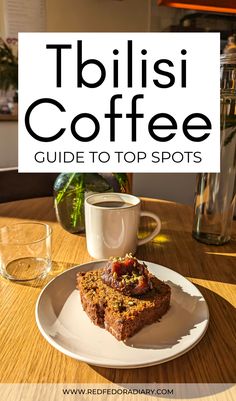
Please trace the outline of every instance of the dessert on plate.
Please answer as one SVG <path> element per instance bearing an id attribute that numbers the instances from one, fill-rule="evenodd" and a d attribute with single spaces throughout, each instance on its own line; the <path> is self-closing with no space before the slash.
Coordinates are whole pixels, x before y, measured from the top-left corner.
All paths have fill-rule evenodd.
<path id="1" fill-rule="evenodd" d="M 132 336 L 146 325 L 152 324 L 160 319 L 168 310 L 170 303 L 171 289 L 167 284 L 161 281 L 149 272 L 145 263 L 139 261 L 131 255 L 127 255 L 123 258 L 115 258 L 109 259 L 105 267 L 101 269 L 78 273 L 77 276 L 77 288 L 80 292 L 81 301 L 83 308 L 93 323 L 109 331 L 118 340 L 123 341 Z"/>

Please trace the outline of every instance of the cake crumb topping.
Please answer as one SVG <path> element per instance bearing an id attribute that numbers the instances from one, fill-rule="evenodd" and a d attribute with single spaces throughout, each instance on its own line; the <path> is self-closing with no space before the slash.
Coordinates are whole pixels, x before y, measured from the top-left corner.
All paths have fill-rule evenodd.
<path id="1" fill-rule="evenodd" d="M 110 258 L 103 272 L 102 276 L 102 280 L 104 283 L 126 295 L 131 295 L 135 296 L 142 295 L 146 293 L 152 289 L 152 283 L 151 278 L 152 276 L 149 272 L 145 263 L 139 261 L 134 257 L 130 254 L 128 254 L 122 258 L 120 257 Z"/>

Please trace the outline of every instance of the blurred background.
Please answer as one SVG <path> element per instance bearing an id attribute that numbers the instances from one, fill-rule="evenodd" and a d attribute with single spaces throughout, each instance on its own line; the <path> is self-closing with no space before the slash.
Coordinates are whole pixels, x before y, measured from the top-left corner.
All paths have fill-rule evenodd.
<path id="1" fill-rule="evenodd" d="M 221 51 L 226 47 L 229 36 L 231 37 L 229 45 L 234 45 L 236 29 L 236 0 L 84 0 L 0 0 L 0 36 L 8 47 L 4 48 L 3 41 L 0 46 L 0 202 L 9 200 L 8 191 L 13 188 L 14 197 L 17 198 L 17 193 L 24 193 L 26 187 L 31 188 L 32 196 L 42 196 L 52 193 L 52 187 L 56 174 L 17 174 L 17 79 L 14 75 L 17 67 L 17 35 L 19 31 L 80 32 L 99 31 L 110 32 L 221 32 Z M 195 174 L 139 174 L 133 174 L 133 193 L 137 195 L 164 199 L 189 204 L 193 203 L 195 184 L 196 179 Z M 3 74 L 1 67 L 6 56 L 7 49 L 11 50 L 10 56 L 12 69 Z"/>

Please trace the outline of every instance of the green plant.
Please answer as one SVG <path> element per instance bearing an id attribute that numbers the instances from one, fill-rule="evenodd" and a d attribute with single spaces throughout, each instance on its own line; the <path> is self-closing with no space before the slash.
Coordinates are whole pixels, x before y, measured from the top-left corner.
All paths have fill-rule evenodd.
<path id="1" fill-rule="evenodd" d="M 18 87 L 18 57 L 14 55 L 12 50 L 0 37 L 0 89 L 6 91 L 10 89 L 11 88 L 16 90 Z"/>
<path id="2" fill-rule="evenodd" d="M 75 173 L 66 174 L 63 179 L 63 185 L 58 189 L 56 184 L 56 194 L 55 201 L 58 206 L 59 204 L 65 200 L 71 199 L 71 203 L 72 205 L 70 213 L 70 225 L 72 228 L 76 228 L 78 223 L 82 221 L 83 217 L 84 209 L 84 196 L 85 192 L 97 192 L 116 191 L 118 186 L 120 192 L 127 192 L 129 189 L 129 182 L 126 173 L 113 173 L 112 176 L 116 182 L 109 181 L 100 174 L 98 173 L 83 173 L 79 174 Z"/>

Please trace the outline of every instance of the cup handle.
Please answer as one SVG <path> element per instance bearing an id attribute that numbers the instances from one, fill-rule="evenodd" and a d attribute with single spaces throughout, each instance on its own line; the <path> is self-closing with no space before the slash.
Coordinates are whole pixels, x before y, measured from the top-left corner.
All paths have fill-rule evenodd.
<path id="1" fill-rule="evenodd" d="M 151 212 L 145 211 L 141 211 L 140 214 L 141 218 L 143 216 L 147 216 L 152 218 L 156 221 L 157 225 L 153 232 L 146 236 L 145 238 L 138 240 L 138 246 L 142 245 L 150 241 L 160 232 L 161 228 L 161 222 L 158 216 L 155 214 Z"/>

